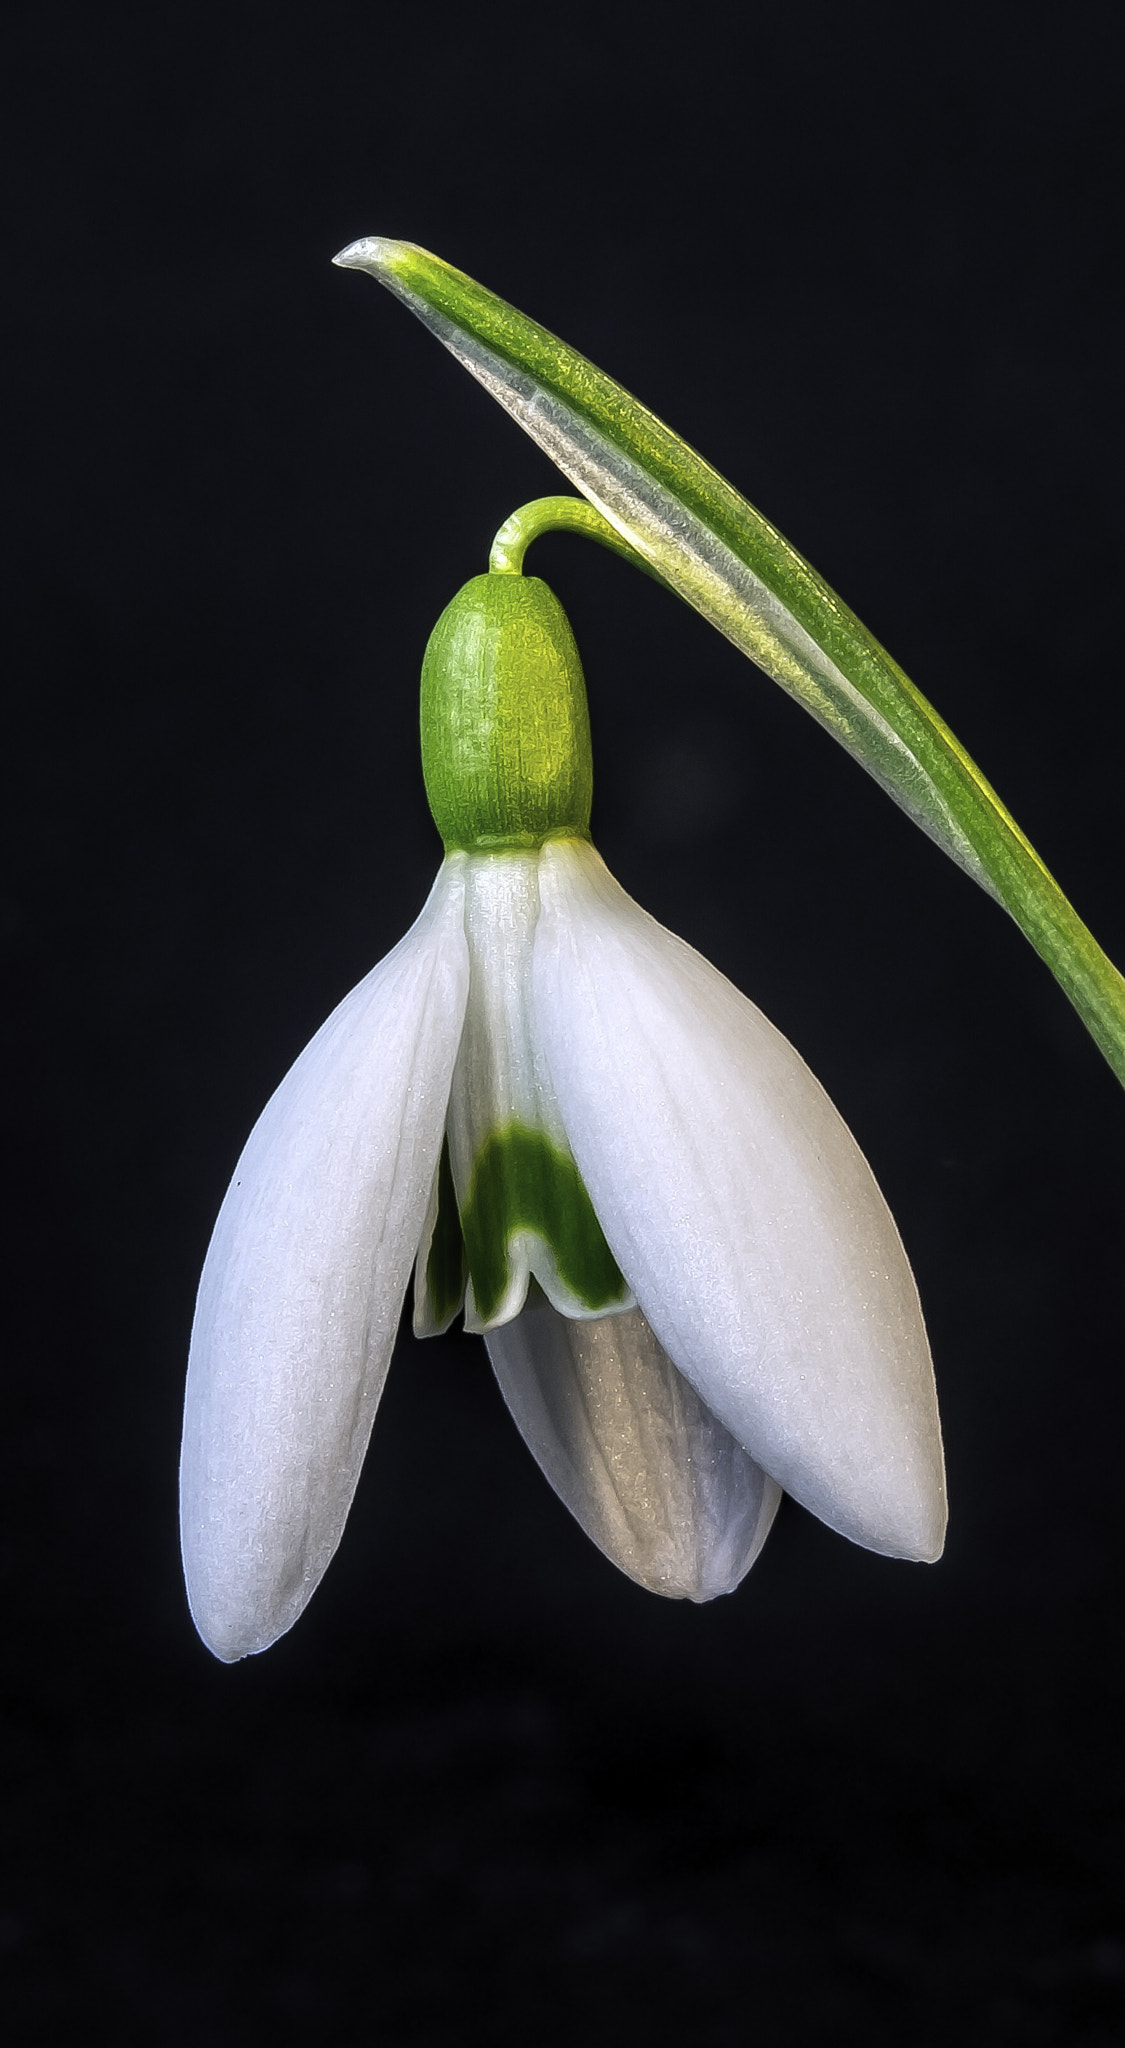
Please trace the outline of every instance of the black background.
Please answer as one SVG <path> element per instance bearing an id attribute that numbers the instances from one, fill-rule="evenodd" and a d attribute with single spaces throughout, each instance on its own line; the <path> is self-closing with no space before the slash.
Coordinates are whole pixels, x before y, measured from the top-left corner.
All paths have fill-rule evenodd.
<path id="1" fill-rule="evenodd" d="M 328 259 L 360 233 L 395 234 L 436 250 L 563 335 L 641 396 L 760 504 L 893 650 L 979 761 L 1112 957 L 1125 958 L 1121 857 L 1119 141 L 1111 6 L 903 9 L 805 4 L 654 15 L 615 4 L 531 13 L 175 5 L 19 9 L 7 257 L 17 339 L 6 819 L 17 828 L 1 905 L 12 978 L 6 1126 L 13 1287 L 4 1371 L 5 1961 L 20 2042 L 82 2039 L 97 2015 L 123 2040 L 413 2044 L 821 2041 L 1110 2044 L 1121 2028 L 1121 1090 L 1017 929 L 803 716 L 697 618 L 600 550 L 560 536 L 531 558 L 567 604 L 586 663 L 595 729 L 597 843 L 625 886 L 726 970 L 796 1042 L 861 1139 L 896 1213 L 926 1304 L 944 1409 L 952 1514 L 946 1560 L 929 1570 L 869 1557 L 787 1505 L 745 1588 L 704 1610 L 658 1602 L 613 1573 L 549 1494 L 505 1416 L 478 1343 L 401 1341 L 342 1552 L 299 1628 L 265 1657 L 224 1669 L 195 1640 L 179 1584 L 174 1495 L 182 1372 L 198 1266 L 238 1147 L 267 1094 L 329 1008 L 413 920 L 438 861 L 416 765 L 416 677 L 427 632 L 511 508 L 557 486 L 549 464 L 391 298 Z"/>

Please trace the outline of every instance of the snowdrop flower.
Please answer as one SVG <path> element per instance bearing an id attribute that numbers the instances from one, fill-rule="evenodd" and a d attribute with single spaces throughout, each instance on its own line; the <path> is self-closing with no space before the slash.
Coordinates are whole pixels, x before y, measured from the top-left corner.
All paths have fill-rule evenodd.
<path id="1" fill-rule="evenodd" d="M 543 582 L 492 573 L 472 580 L 442 615 L 426 653 L 422 690 L 423 764 L 428 797 L 447 852 L 427 905 L 402 942 L 335 1010 L 268 1103 L 240 1158 L 206 1257 L 191 1345 L 181 1475 L 183 1553 L 192 1612 L 205 1642 L 225 1661 L 264 1649 L 297 1619 L 335 1551 L 352 1500 L 413 1269 L 417 1334 L 442 1331 L 463 1308 L 466 1328 L 482 1332 L 509 1410 L 550 1482 L 609 1558 L 651 1590 L 701 1601 L 735 1588 L 761 1549 L 783 1489 L 852 1541 L 889 1555 L 936 1559 L 945 1534 L 944 1474 L 933 1376 L 916 1290 L 896 1229 L 864 1158 L 831 1103 L 786 1040 L 711 965 L 649 918 L 612 879 L 588 838 L 592 774 L 584 680 L 567 619 Z"/>

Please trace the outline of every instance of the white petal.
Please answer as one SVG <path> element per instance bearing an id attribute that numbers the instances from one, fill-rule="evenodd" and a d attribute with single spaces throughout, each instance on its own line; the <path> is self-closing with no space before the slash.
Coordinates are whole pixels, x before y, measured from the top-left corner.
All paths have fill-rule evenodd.
<path id="1" fill-rule="evenodd" d="M 314 1590 L 339 1541 L 369 1438 L 433 1181 L 466 999 L 468 968 L 463 932 L 461 862 L 447 862 L 418 921 L 396 949 L 340 1004 L 282 1082 L 250 1135 L 216 1224 L 200 1284 L 189 1365 L 181 1475 L 181 1532 L 190 1605 L 201 1636 L 224 1662 L 263 1649 L 292 1625 Z"/>
<path id="2" fill-rule="evenodd" d="M 662 1344 L 714 1413 L 778 1482 L 832 1527 L 874 1550 L 927 1560 L 940 1555 L 945 1527 L 944 1473 L 933 1374 L 914 1281 L 892 1219 L 862 1154 L 818 1083 L 779 1032 L 708 963 L 641 911 L 615 882 L 591 847 L 567 840 L 544 847 L 534 977 L 537 1016 L 571 1147 L 611 1248 Z"/>
<path id="3" fill-rule="evenodd" d="M 749 1569 L 766 1538 L 781 1492 L 722 1426 L 667 1357 L 638 1309 L 592 1321 L 574 1321 L 562 1316 L 541 1296 L 531 1300 L 517 1319 L 486 1333 L 487 1349 L 510 1412 L 548 1480 L 594 1542 L 630 1577 L 653 1592 L 703 1601 L 734 1590 Z"/>

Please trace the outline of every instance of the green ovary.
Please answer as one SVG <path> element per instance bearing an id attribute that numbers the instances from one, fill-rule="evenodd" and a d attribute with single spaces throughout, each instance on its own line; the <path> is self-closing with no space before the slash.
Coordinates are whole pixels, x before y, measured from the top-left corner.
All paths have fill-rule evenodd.
<path id="1" fill-rule="evenodd" d="M 515 1122 L 489 1137 L 475 1161 L 468 1197 L 461 1206 L 460 1221 L 476 1307 L 481 1319 L 487 1322 L 502 1301 L 509 1279 L 509 1242 L 521 1229 L 539 1235 L 552 1250 L 560 1282 L 590 1314 L 618 1306 L 627 1295 L 626 1285 L 607 1243 L 574 1161 L 542 1133 Z"/>
<path id="2" fill-rule="evenodd" d="M 528 849 L 556 836 L 588 837 L 592 787 L 592 766 L 588 712 L 581 664 L 565 613 L 545 583 L 522 575 L 490 574 L 472 578 L 450 603 L 434 628 L 424 657 L 421 693 L 421 733 L 423 772 L 429 804 L 447 850 Z"/>

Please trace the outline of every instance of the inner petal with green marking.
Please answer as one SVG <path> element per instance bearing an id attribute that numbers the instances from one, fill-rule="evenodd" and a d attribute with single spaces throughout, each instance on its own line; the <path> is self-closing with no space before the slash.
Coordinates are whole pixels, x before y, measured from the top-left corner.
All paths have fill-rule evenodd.
<path id="1" fill-rule="evenodd" d="M 470 954 L 470 993 L 447 1119 L 447 1145 L 438 1174 L 417 1273 L 415 1327 L 422 1334 L 447 1327 L 465 1293 L 465 1328 L 478 1331 L 503 1324 L 521 1311 L 533 1278 L 557 1310 L 574 1318 L 590 1318 L 631 1308 L 635 1301 L 615 1262 L 569 1149 L 546 1063 L 537 1041 L 531 987 L 532 950 L 539 906 L 538 852 L 513 851 L 451 856 L 466 862 L 466 932 Z"/>
<path id="2" fill-rule="evenodd" d="M 587 1315 L 600 1315 L 631 1300 L 572 1157 L 557 1148 L 544 1133 L 515 1123 L 490 1135 L 477 1157 L 467 1200 L 461 1206 L 460 1219 L 476 1312 L 483 1327 L 507 1319 L 498 1312 L 518 1282 L 518 1266 L 533 1270 L 548 1298 L 572 1311 L 577 1302 Z"/>

